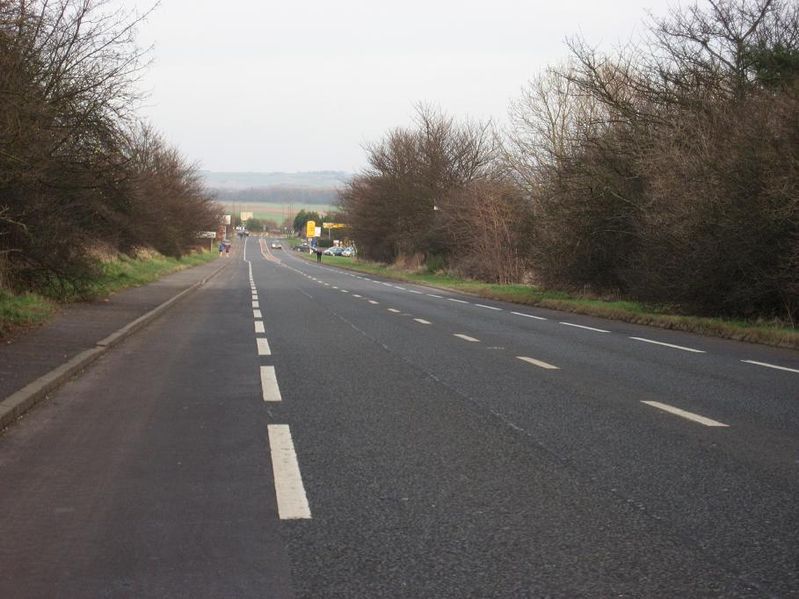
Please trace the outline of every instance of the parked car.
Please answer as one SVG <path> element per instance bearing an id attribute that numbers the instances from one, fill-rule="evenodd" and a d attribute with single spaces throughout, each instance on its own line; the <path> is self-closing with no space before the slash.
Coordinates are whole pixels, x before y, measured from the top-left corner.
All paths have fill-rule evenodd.
<path id="1" fill-rule="evenodd" d="M 341 253 L 342 258 L 343 257 L 351 257 L 355 255 L 355 249 L 352 247 L 347 247 L 346 249 L 345 247 Z"/>

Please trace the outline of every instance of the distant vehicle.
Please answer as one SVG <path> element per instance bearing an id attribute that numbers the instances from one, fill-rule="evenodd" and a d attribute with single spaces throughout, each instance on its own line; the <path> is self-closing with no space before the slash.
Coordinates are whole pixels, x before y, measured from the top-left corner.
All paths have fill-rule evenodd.
<path id="1" fill-rule="evenodd" d="M 308 243 L 306 242 L 302 242 L 302 243 L 294 248 L 297 251 L 306 252 L 310 251 L 310 247 Z"/>
<path id="2" fill-rule="evenodd" d="M 274 241 L 270 244 L 271 249 L 282 249 L 282 246 L 280 242 Z"/>

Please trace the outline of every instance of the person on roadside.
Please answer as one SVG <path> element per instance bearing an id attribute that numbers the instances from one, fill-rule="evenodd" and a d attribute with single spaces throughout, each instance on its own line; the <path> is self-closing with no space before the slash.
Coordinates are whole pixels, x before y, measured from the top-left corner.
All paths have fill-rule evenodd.
<path id="1" fill-rule="evenodd" d="M 220 257 L 222 255 L 225 248 L 225 245 L 223 241 L 220 241 L 218 248 Z"/>
<path id="2" fill-rule="evenodd" d="M 322 261 L 323 250 L 319 247 L 315 247 L 315 252 L 317 256 L 317 263 L 321 263 Z"/>
<path id="3" fill-rule="evenodd" d="M 231 243 L 230 242 L 226 242 L 228 243 L 225 243 L 225 253 L 226 257 L 229 257 L 231 247 Z"/>

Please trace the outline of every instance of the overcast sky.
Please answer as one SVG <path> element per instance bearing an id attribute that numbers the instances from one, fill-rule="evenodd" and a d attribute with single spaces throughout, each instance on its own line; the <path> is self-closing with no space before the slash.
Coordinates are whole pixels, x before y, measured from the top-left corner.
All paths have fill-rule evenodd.
<path id="1" fill-rule="evenodd" d="M 198 161 L 202 168 L 220 171 L 256 171 L 359 170 L 365 163 L 363 144 L 380 138 L 388 129 L 410 123 L 416 102 L 433 103 L 452 116 L 505 121 L 508 103 L 533 75 L 568 56 L 565 39 L 579 34 L 594 45 L 610 49 L 642 33 L 647 9 L 660 16 L 674 0 L 551 0 L 546 2 L 513 0 L 409 0 L 387 3 L 376 0 L 285 0 L 164 0 L 137 30 L 140 46 L 153 45 L 152 64 L 141 83 L 149 95 L 141 112 L 190 159 Z M 153 3 L 142 1 L 122 3 L 141 12 Z"/>

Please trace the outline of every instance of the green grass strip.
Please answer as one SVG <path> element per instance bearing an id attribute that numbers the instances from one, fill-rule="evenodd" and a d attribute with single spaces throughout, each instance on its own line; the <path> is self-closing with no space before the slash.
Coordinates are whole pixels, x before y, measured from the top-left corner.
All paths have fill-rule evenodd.
<path id="1" fill-rule="evenodd" d="M 208 262 L 218 257 L 218 253 L 214 251 L 205 251 L 185 256 L 180 259 L 169 258 L 158 255 L 146 258 L 131 258 L 124 256 L 102 263 L 100 276 L 82 286 L 80 290 L 59 298 L 58 302 L 36 293 L 13 294 L 5 290 L 0 290 L 0 339 L 21 328 L 38 325 L 48 320 L 57 310 L 58 303 L 68 303 L 73 301 L 98 299 L 120 290 L 150 283 L 168 274 Z"/>
<path id="2" fill-rule="evenodd" d="M 35 293 L 27 293 L 16 295 L 0 289 L 0 338 L 18 328 L 37 325 L 49 319 L 56 312 L 56 305 L 53 301 Z"/>

